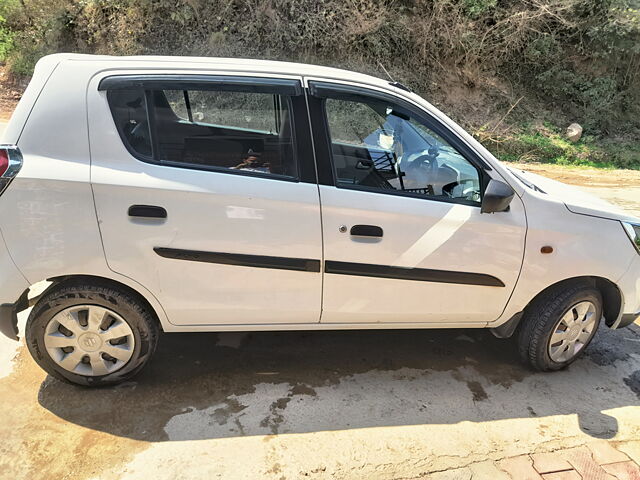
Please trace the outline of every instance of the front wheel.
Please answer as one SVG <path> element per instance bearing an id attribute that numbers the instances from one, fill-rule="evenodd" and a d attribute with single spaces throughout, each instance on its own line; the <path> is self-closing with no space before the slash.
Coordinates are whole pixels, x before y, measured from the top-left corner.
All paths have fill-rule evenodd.
<path id="1" fill-rule="evenodd" d="M 152 313 L 137 297 L 123 290 L 109 286 L 75 284 L 58 287 L 40 300 L 33 309 L 27 322 L 26 339 L 29 350 L 36 362 L 50 375 L 67 382 L 87 386 L 95 386 L 119 383 L 134 376 L 146 363 L 155 351 L 159 334 L 158 324 Z"/>
<path id="2" fill-rule="evenodd" d="M 565 367 L 581 356 L 597 332 L 602 316 L 602 297 L 598 290 L 588 285 L 575 285 L 554 290 L 532 303 L 525 311 L 519 331 L 518 340 L 519 352 L 522 359 L 536 370 L 543 371 L 559 370 Z"/>

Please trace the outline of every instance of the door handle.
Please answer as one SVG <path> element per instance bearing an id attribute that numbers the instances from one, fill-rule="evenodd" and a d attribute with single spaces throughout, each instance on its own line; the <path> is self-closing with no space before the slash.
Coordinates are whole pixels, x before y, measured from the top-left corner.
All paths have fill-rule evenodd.
<path id="1" fill-rule="evenodd" d="M 350 234 L 354 236 L 379 237 L 383 237 L 383 230 L 381 227 L 373 225 L 353 225 L 350 230 Z"/>
<path id="2" fill-rule="evenodd" d="M 167 218 L 167 212 L 164 208 L 159 206 L 145 205 L 131 205 L 128 210 L 128 215 L 131 217 L 158 218 Z"/>

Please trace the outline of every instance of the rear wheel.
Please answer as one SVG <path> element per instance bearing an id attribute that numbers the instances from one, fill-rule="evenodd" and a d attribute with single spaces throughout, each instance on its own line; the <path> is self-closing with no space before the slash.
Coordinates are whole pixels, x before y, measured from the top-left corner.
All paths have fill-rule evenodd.
<path id="1" fill-rule="evenodd" d="M 36 362 L 50 375 L 67 382 L 88 386 L 94 386 L 118 383 L 133 377 L 149 360 L 156 348 L 159 332 L 158 324 L 152 313 L 139 299 L 127 292 L 113 287 L 90 285 L 66 285 L 51 292 L 38 302 L 32 311 L 27 322 L 26 337 L 29 350 Z"/>
<path id="2" fill-rule="evenodd" d="M 598 290 L 586 283 L 553 290 L 528 306 L 521 323 L 518 338 L 520 357 L 535 369 L 542 371 L 558 370 L 565 367 L 582 355 L 596 333 L 602 317 L 602 297 Z"/>

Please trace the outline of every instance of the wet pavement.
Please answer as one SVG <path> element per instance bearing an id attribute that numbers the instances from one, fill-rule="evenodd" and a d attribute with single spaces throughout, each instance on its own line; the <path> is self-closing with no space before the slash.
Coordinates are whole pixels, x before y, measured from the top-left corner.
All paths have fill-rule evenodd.
<path id="1" fill-rule="evenodd" d="M 603 328 L 582 359 L 565 371 L 548 374 L 533 373 L 519 363 L 513 341 L 495 339 L 487 330 L 430 330 L 314 332 L 265 332 L 242 334 L 167 334 L 162 337 L 156 357 L 134 381 L 117 387 L 93 389 L 73 387 L 45 376 L 21 346 L 12 372 L 0 381 L 0 438 L 0 478 L 15 479 L 84 478 L 265 478 L 269 479 L 326 478 L 415 478 L 434 472 L 471 465 L 486 459 L 497 461 L 518 455 L 575 447 L 600 438 L 622 443 L 640 439 L 640 327 L 615 332 Z"/>

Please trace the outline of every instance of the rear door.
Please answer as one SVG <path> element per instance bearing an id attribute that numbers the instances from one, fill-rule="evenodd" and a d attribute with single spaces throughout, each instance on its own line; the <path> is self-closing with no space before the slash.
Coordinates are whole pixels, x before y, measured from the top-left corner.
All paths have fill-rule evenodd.
<path id="1" fill-rule="evenodd" d="M 92 159 L 91 174 L 97 213 L 109 268 L 142 284 L 159 299 L 171 323 L 181 326 L 306 323 L 319 322 L 321 303 L 321 231 L 319 201 L 307 113 L 299 77 L 254 77 L 243 75 L 178 74 L 152 75 L 120 73 L 98 76 L 89 88 L 89 118 Z"/>
<path id="2" fill-rule="evenodd" d="M 525 212 L 521 200 L 515 196 L 507 212 L 481 214 L 480 207 L 483 191 L 490 178 L 501 179 L 457 135 L 422 109 L 387 92 L 357 85 L 310 81 L 309 103 L 316 141 L 324 239 L 325 270 L 322 323 L 430 323 L 444 325 L 482 325 L 499 317 L 515 286 L 522 263 L 526 230 Z"/>

